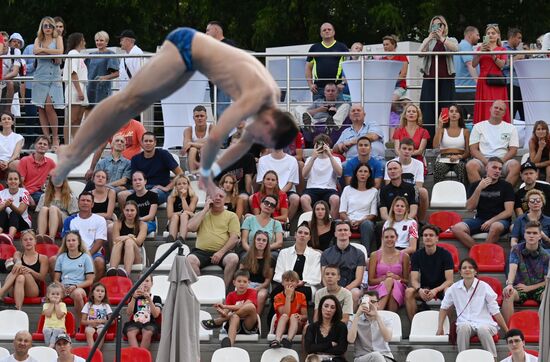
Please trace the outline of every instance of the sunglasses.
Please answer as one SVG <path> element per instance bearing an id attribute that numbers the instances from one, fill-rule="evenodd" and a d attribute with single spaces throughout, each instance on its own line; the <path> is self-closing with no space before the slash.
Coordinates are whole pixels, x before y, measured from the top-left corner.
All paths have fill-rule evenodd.
<path id="1" fill-rule="evenodd" d="M 487 23 L 486 28 L 494 28 L 492 27 L 497 28 L 499 27 L 499 24 L 495 23 L 490 23 L 492 24 L 488 24 Z"/>
<path id="2" fill-rule="evenodd" d="M 529 202 L 530 203 L 536 204 L 541 203 L 542 203 L 542 200 L 540 199 L 530 199 Z"/>
<path id="3" fill-rule="evenodd" d="M 42 28 L 45 29 L 54 29 L 55 27 L 54 25 L 50 24 L 43 24 Z"/>
<path id="4" fill-rule="evenodd" d="M 273 208 L 277 205 L 276 204 L 271 202 L 267 200 L 264 200 L 262 203 L 266 206 Z"/>

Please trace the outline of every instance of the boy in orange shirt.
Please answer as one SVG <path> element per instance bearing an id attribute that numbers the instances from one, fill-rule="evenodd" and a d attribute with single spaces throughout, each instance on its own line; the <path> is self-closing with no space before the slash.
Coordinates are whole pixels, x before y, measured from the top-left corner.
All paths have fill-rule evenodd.
<path id="1" fill-rule="evenodd" d="M 302 330 L 307 320 L 307 302 L 304 294 L 295 290 L 296 287 L 300 280 L 298 274 L 294 271 L 290 270 L 283 273 L 282 278 L 282 284 L 284 288 L 283 292 L 277 294 L 274 299 L 274 308 L 276 312 L 275 328 L 276 334 L 275 340 L 270 343 L 270 348 L 280 348 L 282 346 L 286 348 L 292 348 L 292 340 L 297 333 Z M 282 335 L 287 331 L 287 338 L 282 338 Z"/>
<path id="2" fill-rule="evenodd" d="M 250 273 L 246 270 L 238 270 L 234 276 L 233 283 L 235 287 L 235 291 L 229 293 L 226 298 L 225 304 L 217 304 L 213 305 L 221 316 L 215 319 L 205 320 L 201 321 L 202 327 L 208 330 L 222 327 L 225 322 L 224 328 L 228 331 L 228 336 L 221 341 L 221 348 L 234 346 L 237 333 L 244 334 L 258 334 L 257 299 L 257 294 L 255 289 L 249 288 Z"/>

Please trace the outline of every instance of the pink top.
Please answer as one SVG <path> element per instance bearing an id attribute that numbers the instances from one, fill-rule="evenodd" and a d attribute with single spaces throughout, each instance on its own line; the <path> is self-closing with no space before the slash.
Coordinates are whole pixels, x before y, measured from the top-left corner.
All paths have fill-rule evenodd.
<path id="1" fill-rule="evenodd" d="M 402 250 L 400 253 L 399 260 L 396 264 L 387 264 L 382 261 L 381 249 L 376 252 L 377 261 L 376 270 L 376 277 L 378 278 L 382 276 L 382 275 L 386 275 L 387 272 L 391 272 L 396 275 L 403 276 L 403 269 L 402 264 L 403 254 Z"/>

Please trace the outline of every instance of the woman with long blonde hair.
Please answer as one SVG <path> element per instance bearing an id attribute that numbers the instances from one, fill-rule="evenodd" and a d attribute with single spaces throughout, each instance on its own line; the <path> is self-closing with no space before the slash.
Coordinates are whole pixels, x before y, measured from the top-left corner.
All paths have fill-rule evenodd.
<path id="1" fill-rule="evenodd" d="M 387 221 L 383 224 L 383 230 L 387 228 L 391 228 L 395 229 L 398 235 L 395 246 L 397 250 L 402 250 L 411 256 L 417 250 L 418 230 L 417 222 L 409 217 L 410 207 L 406 198 L 401 196 L 397 196 L 393 200 Z"/>
<path id="2" fill-rule="evenodd" d="M 171 242 L 175 241 L 178 236 L 178 231 L 180 238 L 185 239 L 187 232 L 187 225 L 189 220 L 194 214 L 198 201 L 198 197 L 191 186 L 191 182 L 187 176 L 180 174 L 175 177 L 174 182 L 174 187 L 170 195 L 167 200 L 167 216 L 169 220 L 168 225 L 169 236 L 167 241 Z"/>
<path id="3" fill-rule="evenodd" d="M 67 180 L 65 179 L 61 185 L 54 185 L 49 179 L 46 185 L 46 189 L 44 194 L 42 194 L 35 210 L 38 214 L 38 232 L 37 239 L 39 243 L 44 242 L 53 243 L 56 235 L 61 228 L 65 219 L 71 214 L 78 212 L 78 201 L 71 191 Z"/>
<path id="4" fill-rule="evenodd" d="M 539 179 L 545 180 L 550 183 L 550 131 L 547 122 L 543 120 L 537 120 L 533 127 L 533 132 L 529 144 L 529 160 L 535 164 L 539 170 Z"/>
<path id="5" fill-rule="evenodd" d="M 414 143 L 414 150 L 411 156 L 424 163 L 424 153 L 426 149 L 430 135 L 426 128 L 423 127 L 423 114 L 421 108 L 412 103 L 406 106 L 403 111 L 400 118 L 400 127 L 395 130 L 394 133 L 393 138 L 395 142 L 394 145 L 396 154 L 399 154 L 400 150 L 400 141 L 406 138 L 412 139 Z"/>
<path id="6" fill-rule="evenodd" d="M 60 69 L 61 59 L 39 59 L 38 57 L 34 74 L 34 80 L 32 92 L 32 104 L 38 108 L 40 123 L 44 136 L 48 137 L 53 136 L 52 148 L 56 149 L 60 143 L 58 133 L 58 119 L 55 109 L 61 109 L 65 108 L 64 101 L 61 72 Z M 41 21 L 37 33 L 37 37 L 34 42 L 33 54 L 38 55 L 62 55 L 64 51 L 63 38 L 58 33 L 56 29 L 56 23 L 54 19 L 50 17 L 44 17 Z"/>
<path id="7" fill-rule="evenodd" d="M 245 211 L 245 200 L 239 197 L 240 193 L 238 185 L 238 181 L 235 175 L 228 173 L 221 177 L 219 183 L 219 187 L 224 190 L 226 194 L 224 202 L 227 210 L 231 211 L 236 213 L 240 220 L 242 220 L 242 217 Z"/>
<path id="8" fill-rule="evenodd" d="M 271 251 L 269 241 L 270 235 L 265 231 L 258 229 L 254 235 L 254 240 L 248 252 L 241 261 L 240 268 L 248 270 L 250 274 L 250 280 L 249 287 L 257 290 L 258 312 L 261 313 L 265 304 L 267 297 L 269 293 L 268 290 L 274 274 L 275 262 L 271 255 Z"/>

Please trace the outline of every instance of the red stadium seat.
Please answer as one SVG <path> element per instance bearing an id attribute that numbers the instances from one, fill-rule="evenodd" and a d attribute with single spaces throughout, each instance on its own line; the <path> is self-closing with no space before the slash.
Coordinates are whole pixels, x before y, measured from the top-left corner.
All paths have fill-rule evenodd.
<path id="1" fill-rule="evenodd" d="M 470 340 L 471 343 L 480 343 L 478 336 L 472 336 Z M 497 343 L 499 339 L 499 335 L 498 333 L 494 335 L 493 336 L 493 340 L 496 344 Z"/>
<path id="2" fill-rule="evenodd" d="M 41 254 L 45 255 L 49 258 L 58 254 L 59 248 L 57 245 L 53 244 L 36 244 L 35 248 L 38 253 Z"/>
<path id="3" fill-rule="evenodd" d="M 73 354 L 83 358 L 86 359 L 88 356 L 91 350 L 91 348 L 87 346 L 82 346 L 78 347 L 73 347 L 71 350 Z M 93 362 L 103 362 L 103 355 L 101 351 L 102 350 L 97 349 L 94 353 L 94 354 L 91 360 Z"/>
<path id="4" fill-rule="evenodd" d="M 449 229 L 454 225 L 462 221 L 462 220 L 459 214 L 455 212 L 445 211 L 439 211 L 431 214 L 428 221 L 430 224 L 438 226 L 441 230 L 439 237 L 439 239 L 455 239 L 454 233 Z"/>
<path id="5" fill-rule="evenodd" d="M 109 303 L 112 305 L 118 305 L 124 297 L 128 291 L 132 288 L 132 282 L 129 278 L 125 277 L 117 276 L 109 276 L 101 278 L 100 282 L 104 284 L 107 290 L 107 293 L 109 297 Z"/>
<path id="6" fill-rule="evenodd" d="M 31 304 L 35 305 L 44 303 L 43 302 L 43 296 L 45 295 L 46 291 L 46 285 L 44 281 L 40 281 L 38 284 L 40 289 L 39 296 L 35 297 L 25 297 L 23 301 L 23 304 Z M 5 298 L 4 296 L 4 304 L 15 304 L 15 302 L 14 298 L 10 296 L 6 296 Z"/>
<path id="7" fill-rule="evenodd" d="M 437 242 L 437 246 L 442 248 L 448 251 L 451 255 L 453 259 L 454 268 L 454 272 L 458 271 L 459 262 L 460 262 L 458 249 L 452 244 L 439 242 L 438 244 Z"/>
<path id="8" fill-rule="evenodd" d="M 539 343 L 539 333 L 540 329 L 538 312 L 530 310 L 525 310 L 516 312 L 512 315 L 509 321 L 509 328 L 512 329 L 514 328 L 519 329 L 524 333 L 525 338 L 525 342 L 530 343 Z"/>
<path id="9" fill-rule="evenodd" d="M 477 263 L 479 272 L 503 272 L 505 267 L 505 254 L 504 249 L 500 245 L 488 243 L 484 243 L 475 245 L 470 249 L 469 256 L 474 259 Z"/>
<path id="10" fill-rule="evenodd" d="M 17 251 L 15 247 L 13 245 L 7 244 L 0 244 L 0 259 L 4 259 L 5 260 L 13 257 L 14 253 Z"/>
<path id="11" fill-rule="evenodd" d="M 139 347 L 126 347 L 121 349 L 121 362 L 152 362 L 152 356 L 149 350 Z"/>
<path id="12" fill-rule="evenodd" d="M 532 299 L 528 299 L 522 304 L 520 304 L 524 307 L 536 307 L 538 308 L 540 304 L 537 301 Z"/>
<path id="13" fill-rule="evenodd" d="M 66 332 L 69 336 L 74 337 L 75 333 L 75 322 L 73 314 L 71 312 L 67 312 L 65 319 L 65 324 Z M 32 334 L 32 341 L 44 341 L 44 337 L 43 330 L 45 318 L 43 314 L 41 314 L 36 332 Z"/>
<path id="14" fill-rule="evenodd" d="M 117 320 L 115 319 L 114 321 L 109 327 L 104 339 L 106 341 L 113 341 L 115 337 L 116 333 L 117 324 Z M 75 336 L 75 340 L 80 341 L 86 341 L 85 328 L 85 326 L 81 324 L 80 327 L 79 332 L 77 332 Z M 97 332 L 94 336 L 94 339 L 97 338 Z"/>
<path id="15" fill-rule="evenodd" d="M 503 297 L 502 292 L 503 288 L 501 282 L 497 279 L 493 277 L 487 276 L 478 276 L 478 279 L 483 281 L 490 285 L 497 295 L 497 301 L 500 306 L 502 303 Z"/>

